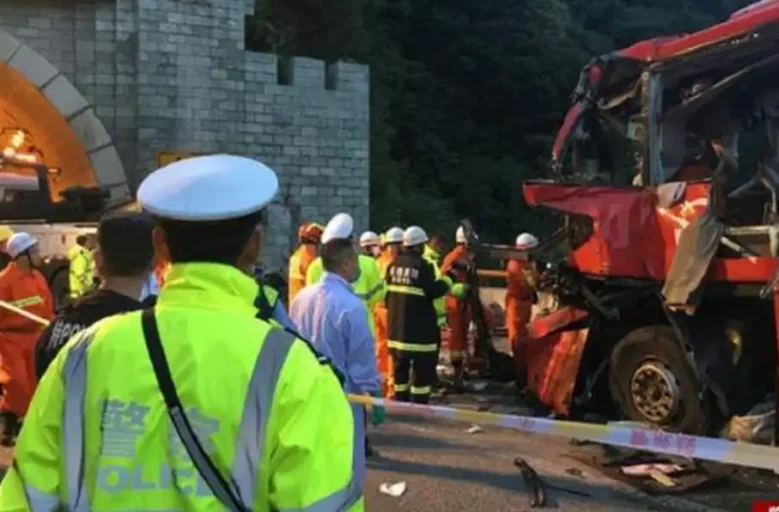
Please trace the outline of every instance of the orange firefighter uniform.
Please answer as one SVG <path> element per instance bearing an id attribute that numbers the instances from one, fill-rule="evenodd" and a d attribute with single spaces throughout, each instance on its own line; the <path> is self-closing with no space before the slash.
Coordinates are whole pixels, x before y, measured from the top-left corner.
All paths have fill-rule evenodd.
<path id="1" fill-rule="evenodd" d="M 526 377 L 526 345 L 527 327 L 531 319 L 532 307 L 536 300 L 536 284 L 539 278 L 536 268 L 532 261 L 526 257 L 511 259 L 507 265 L 507 287 L 505 299 L 506 323 L 515 366 L 521 378 Z M 528 233 L 523 233 L 517 237 L 515 245 L 517 249 L 524 251 L 535 248 L 538 244 L 538 240 L 532 235 Z"/>
<path id="2" fill-rule="evenodd" d="M 388 344 L 389 329 L 388 322 L 388 313 L 385 301 L 382 301 L 374 307 L 374 314 L 376 329 L 376 344 L 377 364 L 382 380 L 382 393 L 384 397 L 390 398 L 394 396 L 393 373 L 394 372 L 390 350 Z M 391 244 L 387 244 L 377 259 L 377 264 L 382 278 L 386 278 L 386 272 L 389 265 L 393 262 L 399 251 L 399 245 L 395 243 Z"/>
<path id="3" fill-rule="evenodd" d="M 466 301 L 461 298 L 450 295 L 446 296 L 446 311 L 450 330 L 448 339 L 449 343 L 450 361 L 456 372 L 460 371 L 467 351 L 468 330 L 471 320 L 471 313 Z M 461 243 L 446 255 L 441 266 L 442 275 L 455 275 L 455 282 L 463 282 L 465 278 L 465 272 L 459 269 L 471 265 L 473 258 L 466 245 Z"/>
<path id="4" fill-rule="evenodd" d="M 0 308 L 0 362 L 1 372 L 7 375 L 8 381 L 5 385 L 6 391 L 0 400 L 0 410 L 10 412 L 20 418 L 24 417 L 36 386 L 35 346 L 44 326 L 17 313 Z M 23 271 L 16 262 L 12 262 L 0 274 L 0 299 L 28 312 L 48 320 L 53 319 L 53 299 L 45 278 L 40 272 L 34 269 Z"/>
<path id="5" fill-rule="evenodd" d="M 524 340 L 527 334 L 527 326 L 531 318 L 532 307 L 535 301 L 534 283 L 539 279 L 533 265 L 529 260 L 511 259 L 507 266 L 507 289 L 505 299 L 506 323 L 515 364 L 524 364 Z"/>
<path id="6" fill-rule="evenodd" d="M 288 307 L 290 307 L 295 297 L 306 285 L 306 277 L 309 266 L 317 257 L 317 246 L 319 245 L 324 227 L 316 223 L 303 223 L 298 230 L 298 237 L 300 245 L 290 258 L 289 265 L 288 288 Z"/>

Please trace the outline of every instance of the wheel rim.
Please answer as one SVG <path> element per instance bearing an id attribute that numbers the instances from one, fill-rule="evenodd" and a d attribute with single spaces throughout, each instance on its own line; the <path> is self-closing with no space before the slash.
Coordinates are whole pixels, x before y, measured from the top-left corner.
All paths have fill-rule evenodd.
<path id="1" fill-rule="evenodd" d="M 658 361 L 645 362 L 635 370 L 630 381 L 630 391 L 633 404 L 640 414 L 653 423 L 659 424 L 669 422 L 678 410 L 680 399 L 678 380 L 674 373 L 665 365 Z"/>

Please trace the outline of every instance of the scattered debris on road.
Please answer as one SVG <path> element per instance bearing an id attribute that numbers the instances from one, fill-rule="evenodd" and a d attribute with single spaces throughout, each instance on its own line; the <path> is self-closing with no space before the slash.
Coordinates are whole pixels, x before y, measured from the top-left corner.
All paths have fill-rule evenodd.
<path id="1" fill-rule="evenodd" d="M 473 424 L 466 432 L 469 434 L 475 434 L 480 433 L 484 431 L 484 429 L 478 425 Z"/>
<path id="2" fill-rule="evenodd" d="M 513 464 L 520 470 L 526 490 L 530 493 L 530 508 L 541 508 L 546 506 L 546 493 L 543 482 L 534 469 L 521 457 L 516 457 Z"/>
<path id="3" fill-rule="evenodd" d="M 379 491 L 383 494 L 396 498 L 400 498 L 407 490 L 407 486 L 406 482 L 401 481 L 393 484 L 387 483 L 382 483 L 379 488 Z"/>
<path id="4" fill-rule="evenodd" d="M 651 472 L 658 472 L 664 475 L 670 475 L 681 472 L 684 468 L 682 466 L 674 464 L 665 464 L 656 463 L 652 464 L 639 464 L 620 467 L 620 471 L 625 475 L 630 476 L 649 476 Z"/>

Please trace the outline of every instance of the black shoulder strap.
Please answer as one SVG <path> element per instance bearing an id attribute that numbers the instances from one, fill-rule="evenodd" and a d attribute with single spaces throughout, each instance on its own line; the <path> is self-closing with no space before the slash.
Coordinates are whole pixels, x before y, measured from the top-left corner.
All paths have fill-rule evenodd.
<path id="1" fill-rule="evenodd" d="M 194 431 L 184 411 L 175 387 L 163 349 L 155 317 L 154 309 L 147 309 L 142 312 L 142 327 L 146 345 L 159 387 L 166 404 L 169 416 L 180 439 L 198 472 L 213 493 L 230 512 L 246 512 L 247 510 L 235 494 L 203 448 Z"/>
<path id="2" fill-rule="evenodd" d="M 267 297 L 265 293 L 264 288 L 262 281 L 258 280 L 259 288 L 259 292 L 257 297 L 255 300 L 255 307 L 258 309 L 257 318 L 268 321 L 273 317 L 273 310 Z"/>

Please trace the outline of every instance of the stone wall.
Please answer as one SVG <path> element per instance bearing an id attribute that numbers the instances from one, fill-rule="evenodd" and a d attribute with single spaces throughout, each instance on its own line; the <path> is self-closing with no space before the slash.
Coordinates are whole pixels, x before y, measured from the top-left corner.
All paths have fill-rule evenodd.
<path id="1" fill-rule="evenodd" d="M 250 14 L 252 1 L 236 0 L 31 0 L 0 7 L 0 27 L 39 53 L 64 74 L 87 99 L 113 139 L 116 150 L 103 158 L 122 160 L 131 189 L 156 166 L 158 153 L 167 151 L 228 152 L 253 156 L 278 171 L 283 192 L 271 211 L 270 243 L 265 262 L 272 267 L 282 265 L 299 219 L 324 220 L 342 210 L 354 215 L 358 230 L 368 226 L 369 168 L 369 110 L 368 71 L 365 66 L 341 62 L 329 64 L 303 57 L 280 61 L 277 56 L 244 51 L 244 18 Z"/>

